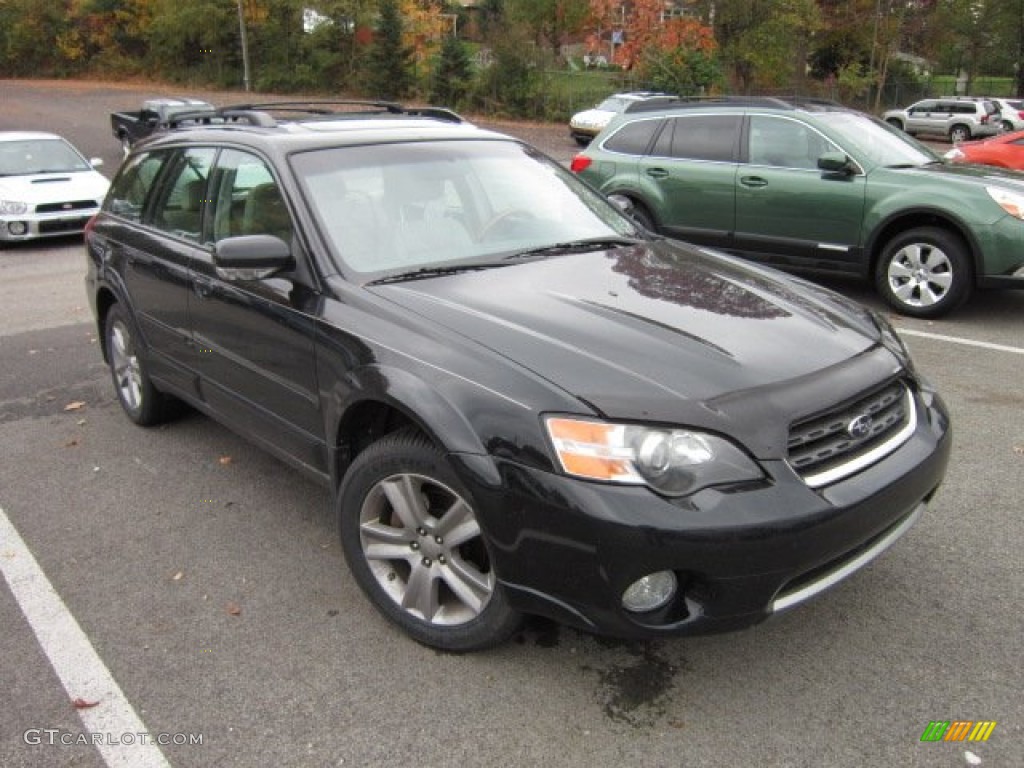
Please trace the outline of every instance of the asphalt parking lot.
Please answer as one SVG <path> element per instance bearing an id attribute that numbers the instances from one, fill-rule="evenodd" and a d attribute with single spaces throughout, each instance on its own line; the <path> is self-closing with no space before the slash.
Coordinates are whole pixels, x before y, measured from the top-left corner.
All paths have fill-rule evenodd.
<path id="1" fill-rule="evenodd" d="M 86 269 L 81 242 L 74 239 L 0 250 L 0 572 L 0 691 L 0 766 L 418 766 L 943 766 L 1024 764 L 1024 674 L 1021 659 L 1024 529 L 1021 518 L 1024 477 L 1024 293 L 982 293 L 950 319 L 932 322 L 893 318 L 922 371 L 938 385 L 953 415 L 956 445 L 945 485 L 929 511 L 896 546 L 861 572 L 811 603 L 743 633 L 644 643 L 622 643 L 537 621 L 506 646 L 478 655 L 446 655 L 418 646 L 385 623 L 347 575 L 326 492 L 261 451 L 197 414 L 151 431 L 135 427 L 122 415 L 98 349 L 82 281 Z M 121 151 L 107 128 L 110 108 L 130 109 L 152 90 L 105 84 L 29 84 L 0 80 L 0 129 L 35 128 L 61 132 L 112 175 Z M 996 722 L 986 742 L 925 742 L 921 737 L 932 721 Z M 523 135 L 561 160 L 576 150 L 562 127 L 526 126 Z M 878 307 L 865 285 L 832 281 L 829 286 Z"/>

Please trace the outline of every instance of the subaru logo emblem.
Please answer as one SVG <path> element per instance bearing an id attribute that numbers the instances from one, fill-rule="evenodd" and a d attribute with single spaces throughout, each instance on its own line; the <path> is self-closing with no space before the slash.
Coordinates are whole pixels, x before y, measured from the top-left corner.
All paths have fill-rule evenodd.
<path id="1" fill-rule="evenodd" d="M 850 421 L 845 430 L 849 436 L 856 439 L 862 439 L 868 436 L 871 431 L 873 420 L 871 416 L 867 414 L 863 414 Z"/>

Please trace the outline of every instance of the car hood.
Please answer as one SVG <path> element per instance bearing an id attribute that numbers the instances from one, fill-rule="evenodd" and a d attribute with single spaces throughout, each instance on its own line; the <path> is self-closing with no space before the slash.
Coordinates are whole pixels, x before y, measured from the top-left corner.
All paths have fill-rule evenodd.
<path id="1" fill-rule="evenodd" d="M 605 125 L 614 117 L 616 113 L 610 111 L 595 109 L 589 109 L 573 115 L 571 122 L 575 124 L 592 125 Z"/>
<path id="2" fill-rule="evenodd" d="M 373 293 L 486 348 L 556 385 L 608 417 L 676 418 L 682 403 L 692 404 L 802 378 L 848 361 L 878 344 L 878 330 L 866 310 L 823 290 L 803 287 L 771 271 L 747 265 L 727 257 L 663 241 L 599 252 L 553 257 L 506 267 L 369 287 Z"/>
<path id="3" fill-rule="evenodd" d="M 69 172 L 0 177 L 0 198 L 24 202 L 30 206 L 36 206 L 42 204 L 76 200 L 102 200 L 109 186 L 109 181 L 101 174 L 92 170 Z"/>
<path id="4" fill-rule="evenodd" d="M 992 166 L 948 162 L 946 163 L 936 163 L 905 169 L 894 169 L 901 173 L 920 174 L 931 178 L 952 181 L 956 179 L 981 186 L 994 183 L 1003 186 L 1009 187 L 1019 192 L 1024 192 L 1024 177 L 1019 172 Z"/>

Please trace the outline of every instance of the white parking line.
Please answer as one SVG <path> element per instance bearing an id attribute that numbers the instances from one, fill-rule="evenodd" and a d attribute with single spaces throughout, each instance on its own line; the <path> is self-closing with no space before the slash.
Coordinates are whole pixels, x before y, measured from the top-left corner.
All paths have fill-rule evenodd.
<path id="1" fill-rule="evenodd" d="M 906 336 L 913 336 L 969 346 L 1003 352 L 1019 354 L 1024 354 L 1024 348 L 944 335 L 896 327 L 898 334 Z"/>
<path id="2" fill-rule="evenodd" d="M 17 602 L 69 697 L 69 710 L 77 699 L 94 706 L 76 710 L 90 738 L 83 742 L 95 744 L 106 764 L 112 768 L 171 768 L 155 742 L 149 740 L 147 730 L 74 617 L 69 611 L 4 511 L 0 507 L 0 568 Z M 52 747 L 35 746 L 38 750 Z"/>

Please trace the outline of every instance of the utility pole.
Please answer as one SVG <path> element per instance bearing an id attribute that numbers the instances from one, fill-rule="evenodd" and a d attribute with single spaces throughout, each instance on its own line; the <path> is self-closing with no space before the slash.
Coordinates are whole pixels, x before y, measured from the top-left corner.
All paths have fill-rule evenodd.
<path id="1" fill-rule="evenodd" d="M 243 64 L 243 78 L 244 88 L 247 93 L 251 90 L 251 85 L 249 59 L 246 28 L 243 9 L 242 0 L 237 0 L 241 44 Z"/>

